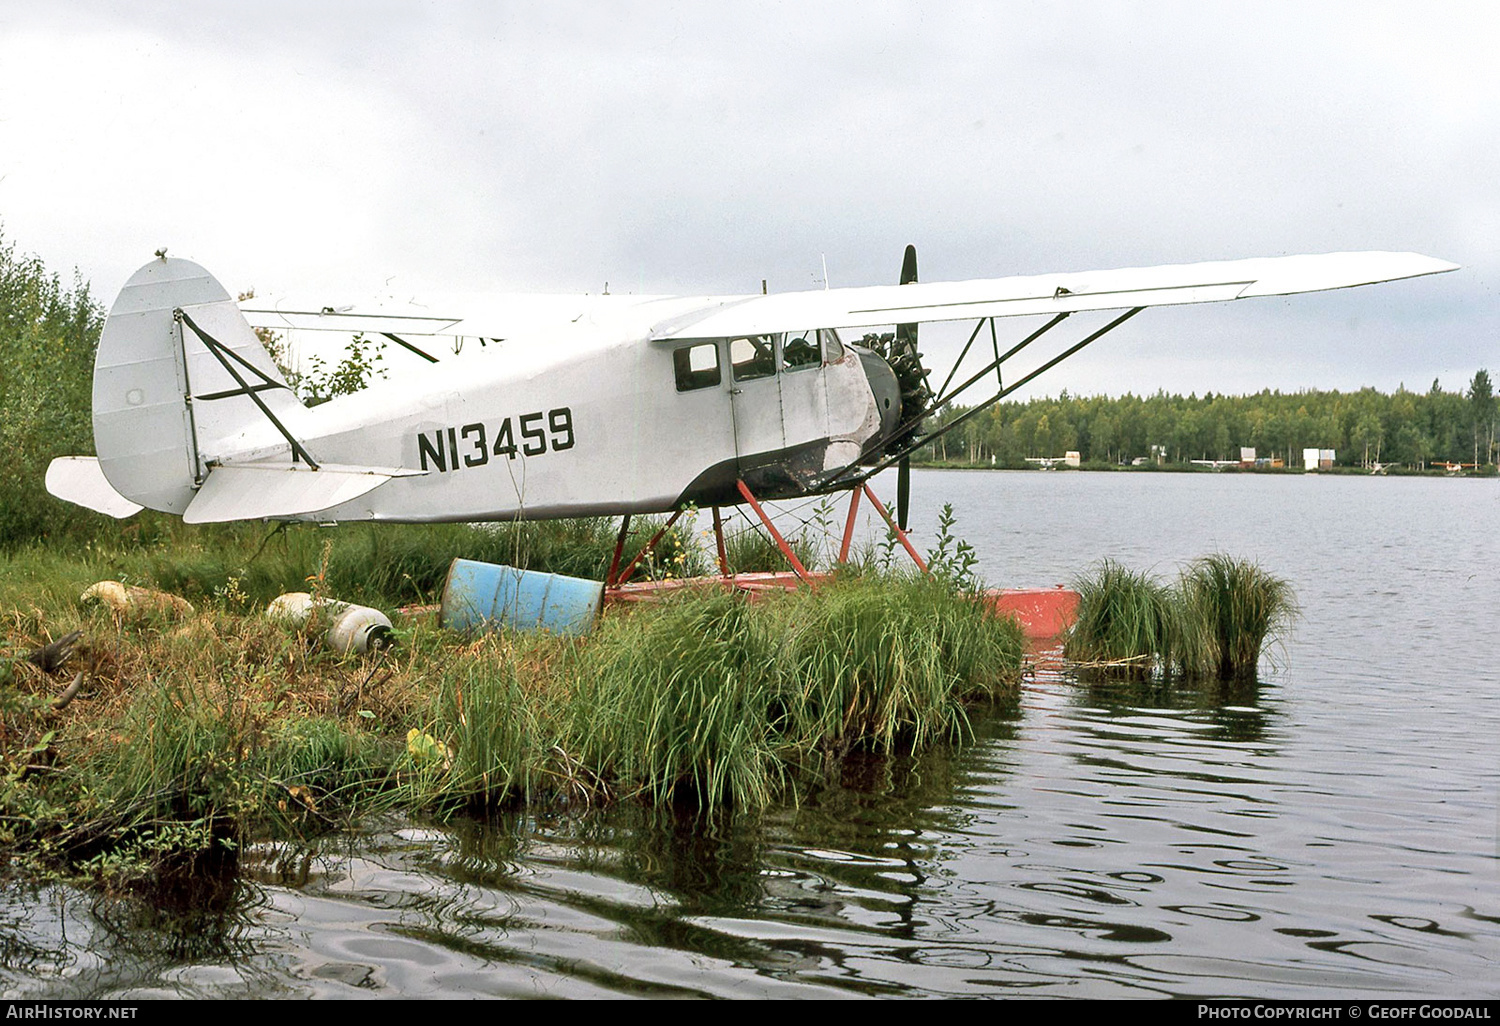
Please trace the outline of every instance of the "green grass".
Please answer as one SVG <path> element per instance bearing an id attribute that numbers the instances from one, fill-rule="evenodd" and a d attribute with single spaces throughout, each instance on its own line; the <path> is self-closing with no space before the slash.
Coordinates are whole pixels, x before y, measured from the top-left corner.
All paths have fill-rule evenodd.
<path id="1" fill-rule="evenodd" d="M 1250 562 L 1218 553 L 1195 560 L 1181 575 L 1175 587 L 1168 587 L 1150 576 L 1106 560 L 1074 584 L 1080 595 L 1078 618 L 1065 643 L 1064 654 L 1087 669 L 1113 675 L 1138 677 L 1175 674 L 1194 679 L 1244 680 L 1254 678 L 1262 650 L 1284 634 L 1298 609 L 1290 585 Z"/>
<path id="2" fill-rule="evenodd" d="M 919 748 L 933 741 L 960 737 L 968 727 L 963 703 L 1013 693 L 1025 641 L 1014 620 L 996 616 L 988 605 L 933 580 L 875 575 L 841 580 L 808 599 L 789 598 L 780 608 L 782 637 L 776 651 L 782 688 L 778 694 L 793 742 L 803 747 L 846 751 L 853 746 L 888 752 L 899 745 Z"/>
<path id="3" fill-rule="evenodd" d="M 326 594 L 365 605 L 390 606 L 437 603 L 452 559 L 460 557 L 591 579 L 602 579 L 614 549 L 616 523 L 607 518 L 475 526 L 459 524 L 417 525 L 289 525 L 281 531 L 262 524 L 188 525 L 142 514 L 141 521 L 105 540 L 90 540 L 76 545 L 35 543 L 0 550 L 0 609 L 67 607 L 90 584 L 106 578 L 156 588 L 184 597 L 198 606 L 243 611 L 259 608 L 282 592 L 308 590 L 315 584 Z M 636 576 L 688 576 L 708 565 L 689 539 L 676 529 L 665 538 L 654 561 L 644 561 Z M 633 545 L 640 546 L 662 521 L 648 518 L 633 533 Z"/>
<path id="4" fill-rule="evenodd" d="M 967 731 L 966 702 L 1015 694 L 1024 642 L 1012 619 L 996 617 L 988 607 L 929 580 L 855 575 L 818 590 L 767 595 L 755 602 L 714 589 L 687 595 L 669 604 L 607 619 L 586 642 L 568 650 L 561 676 L 566 680 L 569 705 L 563 747 L 595 778 L 658 801 L 683 798 L 703 804 L 765 805 L 784 787 L 793 768 L 815 765 L 856 748 L 884 752 L 958 739 Z"/>
<path id="5" fill-rule="evenodd" d="M 746 526 L 733 533 L 726 530 L 725 544 L 726 556 L 731 571 L 735 573 L 764 572 L 785 572 L 791 570 L 791 566 L 784 554 L 762 525 Z M 793 552 L 807 570 L 817 569 L 820 559 L 819 544 L 810 533 L 800 532 L 786 539 Z"/>
<path id="6" fill-rule="evenodd" d="M 1073 582 L 1080 598 L 1076 622 L 1065 640 L 1064 655 L 1071 660 L 1123 676 L 1146 676 L 1173 666 L 1180 659 L 1184 629 L 1181 604 L 1170 589 L 1149 575 L 1132 570 L 1110 560 L 1103 560 L 1089 574 Z"/>
<path id="7" fill-rule="evenodd" d="M 15 655 L 78 627 L 85 635 L 68 669 L 87 671 L 86 695 L 56 714 L 50 704 L 66 681 L 0 658 L 0 850 L 108 874 L 149 874 L 177 855 L 229 857 L 247 838 L 322 830 L 382 809 L 446 811 L 527 802 L 636 800 L 757 808 L 821 779 L 849 753 L 917 750 L 968 736 L 967 704 L 1016 694 L 1022 650 L 1020 630 L 960 589 L 926 579 L 851 570 L 816 592 L 773 593 L 753 602 L 711 587 L 643 608 L 611 610 L 585 639 L 505 632 L 470 638 L 442 631 L 431 616 L 397 619 L 399 645 L 378 658 L 342 657 L 324 647 L 317 629 L 268 622 L 262 601 L 282 591 L 322 587 L 325 593 L 384 606 L 426 597 L 455 552 L 503 559 L 491 546 L 526 544 L 523 556 L 576 572 L 613 550 L 610 524 L 585 523 L 531 537 L 457 527 L 292 531 L 267 539 L 265 529 L 183 530 L 68 550 L 25 547 L 0 555 L 0 650 Z M 104 577 L 180 591 L 198 606 L 191 618 L 130 620 L 77 602 L 82 588 Z"/>
<path id="8" fill-rule="evenodd" d="M 1195 560 L 1183 573 L 1180 586 L 1186 622 L 1192 639 L 1182 655 L 1185 670 L 1193 676 L 1216 676 L 1222 680 L 1236 680 L 1254 677 L 1263 648 L 1282 637 L 1299 611 L 1290 585 L 1253 563 L 1218 553 Z"/>
<path id="9" fill-rule="evenodd" d="M 727 801 L 754 807 L 769 803 L 781 783 L 769 710 L 774 678 L 770 604 L 753 607 L 741 597 L 715 590 L 610 618 L 571 658 L 563 674 L 569 685 L 565 746 L 597 777 L 612 781 L 617 790 L 644 794 L 657 802 L 681 796 L 710 806 Z"/>

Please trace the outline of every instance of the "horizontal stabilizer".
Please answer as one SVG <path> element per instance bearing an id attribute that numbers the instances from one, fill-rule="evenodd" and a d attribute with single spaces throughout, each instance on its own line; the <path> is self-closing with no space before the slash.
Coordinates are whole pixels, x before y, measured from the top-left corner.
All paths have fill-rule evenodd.
<path id="1" fill-rule="evenodd" d="M 49 465 L 45 479 L 47 492 L 58 498 L 108 515 L 117 519 L 127 518 L 145 508 L 122 495 L 109 484 L 96 457 L 56 457 Z"/>
<path id="2" fill-rule="evenodd" d="M 301 463 L 223 465 L 213 468 L 183 514 L 185 523 L 208 523 L 250 519 L 291 519 L 331 508 L 370 492 L 393 477 L 420 474 L 406 469 L 347 466 L 322 464 L 317 471 Z"/>

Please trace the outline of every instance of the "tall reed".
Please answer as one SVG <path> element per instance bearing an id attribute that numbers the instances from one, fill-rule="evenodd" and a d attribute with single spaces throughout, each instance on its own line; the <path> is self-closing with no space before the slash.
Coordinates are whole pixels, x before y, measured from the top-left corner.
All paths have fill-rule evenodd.
<path id="1" fill-rule="evenodd" d="M 790 596 L 773 604 L 782 630 L 775 666 L 778 700 L 784 715 L 783 740 L 795 746 L 841 752 L 853 746 L 888 752 L 900 744 L 914 748 L 960 736 L 969 726 L 962 703 L 1012 693 L 1017 682 L 1023 647 L 1022 633 L 1012 618 L 997 616 L 989 605 L 931 579 L 875 575 L 841 579 L 810 597 Z"/>
<path id="2" fill-rule="evenodd" d="M 1129 569 L 1112 560 L 1104 559 L 1090 573 L 1073 582 L 1080 596 L 1077 618 L 1066 639 L 1063 653 L 1071 660 L 1125 676 L 1144 676 L 1180 663 L 1185 631 L 1181 602 L 1172 590 L 1147 574 Z"/>
<path id="3" fill-rule="evenodd" d="M 446 806 L 457 804 L 491 806 L 564 791 L 551 767 L 556 744 L 555 725 L 549 722 L 536 695 L 528 690 L 516 660 L 514 648 L 504 636 L 492 636 L 470 646 L 469 658 L 441 667 L 430 720 L 408 729 L 403 783 L 419 804 Z"/>
<path id="4" fill-rule="evenodd" d="M 1215 553 L 1194 561 L 1183 571 L 1175 588 L 1169 588 L 1151 577 L 1106 559 L 1074 584 L 1080 595 L 1077 619 L 1065 642 L 1064 655 L 1084 666 L 1116 675 L 1139 677 L 1176 672 L 1188 678 L 1244 679 L 1254 676 L 1263 647 L 1283 635 L 1298 611 L 1290 585 L 1251 562 Z"/>
<path id="5" fill-rule="evenodd" d="M 1265 643 L 1279 639 L 1287 630 L 1299 609 L 1289 583 L 1268 573 L 1257 564 L 1218 553 L 1195 560 L 1182 574 L 1180 587 L 1188 638 L 1177 658 L 1185 672 L 1193 676 L 1216 676 L 1222 680 L 1253 678 Z"/>
<path id="6" fill-rule="evenodd" d="M 775 653 L 772 633 L 765 629 L 764 613 L 738 596 L 716 590 L 682 597 L 659 606 L 609 618 L 574 655 L 566 671 L 570 683 L 567 734 L 572 756 L 623 790 L 643 793 L 657 801 L 683 796 L 709 806 L 729 800 L 739 805 L 762 806 L 769 802 L 781 780 L 781 768 L 774 756 L 768 712 L 772 692 L 769 672 Z"/>
<path id="7" fill-rule="evenodd" d="M 666 605 L 607 620 L 574 655 L 568 668 L 571 721 L 566 733 L 580 761 L 603 777 L 656 798 L 689 797 L 703 804 L 764 805 L 787 780 L 788 763 L 859 748 L 883 752 L 957 738 L 968 729 L 964 702 L 1014 694 L 1024 641 L 1014 621 L 936 581 L 872 575 L 841 580 L 817 591 L 767 595 L 756 602 L 714 590 L 683 596 Z"/>

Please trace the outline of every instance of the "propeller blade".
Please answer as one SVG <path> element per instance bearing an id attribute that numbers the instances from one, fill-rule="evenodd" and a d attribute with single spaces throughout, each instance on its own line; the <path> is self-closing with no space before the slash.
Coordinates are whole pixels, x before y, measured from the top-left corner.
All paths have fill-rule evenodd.
<path id="1" fill-rule="evenodd" d="M 896 343 L 893 354 L 899 355 L 909 352 L 915 352 L 918 328 L 916 323 L 896 325 Z M 916 251 L 914 245 L 908 245 L 904 253 L 899 283 L 903 285 L 918 282 L 918 277 Z"/>
<path id="2" fill-rule="evenodd" d="M 900 284 L 916 283 L 918 279 L 916 250 L 914 245 L 908 245 L 905 250 L 900 280 Z"/>
<path id="3" fill-rule="evenodd" d="M 920 380 L 921 372 L 920 355 L 917 351 L 918 324 L 897 324 L 893 354 L 901 368 L 898 372 L 898 376 L 904 372 L 907 378 L 912 378 L 914 371 L 916 380 L 901 380 L 903 397 L 912 393 Z M 910 505 L 910 456 L 901 459 L 898 465 L 897 522 L 902 531 L 908 530 Z M 908 245 L 905 249 L 899 283 L 904 285 L 918 282 L 917 257 L 914 245 Z M 903 410 L 903 418 L 912 411 Z"/>
<path id="4" fill-rule="evenodd" d="M 899 461 L 898 468 L 897 501 L 897 522 L 902 531 L 908 531 L 910 501 L 910 457 L 906 456 Z"/>

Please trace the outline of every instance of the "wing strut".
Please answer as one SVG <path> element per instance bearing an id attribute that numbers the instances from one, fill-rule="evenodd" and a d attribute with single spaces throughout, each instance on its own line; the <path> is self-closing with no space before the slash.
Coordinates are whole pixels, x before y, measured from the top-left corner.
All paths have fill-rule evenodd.
<path id="1" fill-rule="evenodd" d="M 1045 324 L 1012 347 L 1003 355 L 999 355 L 997 339 L 995 343 L 996 355 L 994 361 L 978 371 L 952 392 L 948 393 L 946 389 L 983 325 L 983 320 L 978 324 L 936 398 L 928 409 L 923 411 L 922 418 L 928 417 L 942 407 L 951 403 L 954 398 L 993 370 L 999 372 L 1004 362 L 1028 346 L 1071 315 L 1067 312 L 1056 315 Z M 1144 308 L 1136 308 L 1063 355 L 1068 355 Z M 985 318 L 990 322 L 993 338 L 994 318 Z"/>
<path id="2" fill-rule="evenodd" d="M 739 492 L 757 514 L 798 577 L 810 586 L 814 585 L 806 569 L 785 540 L 743 480 L 737 478 L 736 483 Z M 885 515 L 889 521 L 889 514 Z"/>
<path id="3" fill-rule="evenodd" d="M 439 363 L 438 359 L 406 340 L 390 332 L 380 332 L 384 337 L 394 342 L 426 360 L 431 363 Z"/>
<path id="4" fill-rule="evenodd" d="M 318 464 L 298 441 L 273 413 L 257 393 L 259 389 L 250 385 L 226 356 L 250 369 L 265 382 L 274 386 L 283 387 L 234 353 L 199 327 L 185 311 L 179 308 L 173 314 L 190 328 L 208 350 L 234 379 L 242 392 L 250 398 L 290 444 L 294 461 L 299 457 L 314 471 L 320 469 Z M 235 392 L 215 394 L 215 398 L 222 398 Z"/>
<path id="5" fill-rule="evenodd" d="M 831 487 L 845 487 L 852 483 L 863 483 L 881 471 L 952 430 L 1000 401 L 1057 364 L 1068 358 L 1142 311 L 1144 306 L 1130 309 L 1006 387 L 1000 387 L 994 395 L 938 429 L 902 444 L 897 450 L 851 478 L 844 477 L 869 455 L 868 451 L 855 461 L 832 473 L 827 479 Z M 938 398 L 916 421 L 931 415 L 992 370 L 998 372 L 1003 362 L 1066 318 L 1068 313 L 1057 315 L 951 392 Z M 970 338 L 971 343 L 977 336 L 981 323 Z M 879 445 L 878 441 L 866 449 L 873 451 Z"/>

